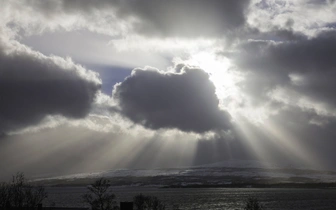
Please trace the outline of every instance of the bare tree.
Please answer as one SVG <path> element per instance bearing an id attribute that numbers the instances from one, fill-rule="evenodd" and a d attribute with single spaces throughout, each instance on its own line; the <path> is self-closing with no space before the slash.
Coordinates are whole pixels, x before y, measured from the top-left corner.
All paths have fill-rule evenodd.
<path id="1" fill-rule="evenodd" d="M 0 209 L 4 209 L 10 205 L 11 200 L 11 196 L 10 185 L 7 183 L 1 183 L 0 186 Z"/>
<path id="2" fill-rule="evenodd" d="M 88 187 L 88 189 L 90 192 L 83 195 L 83 198 L 85 202 L 91 205 L 92 210 L 112 210 L 119 209 L 115 200 L 115 196 L 110 190 L 110 185 L 111 187 L 109 180 L 102 178 L 100 178 L 93 184 Z"/>
<path id="3" fill-rule="evenodd" d="M 25 206 L 30 209 L 34 209 L 35 208 L 46 198 L 47 198 L 47 193 L 46 193 L 44 188 L 40 186 L 36 187 L 31 186 L 27 186 L 25 189 Z"/>
<path id="4" fill-rule="evenodd" d="M 23 173 L 22 172 L 18 172 L 14 177 L 13 175 L 11 186 L 11 203 L 14 207 L 23 208 L 25 199 L 25 178 Z"/>
<path id="5" fill-rule="evenodd" d="M 2 183 L 0 186 L 0 208 L 8 208 L 13 207 L 21 209 L 25 208 L 28 209 L 33 209 L 37 208 L 38 204 L 42 202 L 46 197 L 47 199 L 47 194 L 42 186 L 37 187 L 33 186 L 27 183 L 23 173 L 17 173 L 13 178 L 11 183 Z"/>
<path id="6" fill-rule="evenodd" d="M 257 198 L 248 198 L 245 204 L 244 210 L 264 210 L 264 208 L 260 203 Z"/>
<path id="7" fill-rule="evenodd" d="M 138 194 L 140 195 L 136 195 L 133 199 L 136 210 L 165 210 L 165 206 L 157 197 L 153 196 L 146 196 L 142 194 Z"/>

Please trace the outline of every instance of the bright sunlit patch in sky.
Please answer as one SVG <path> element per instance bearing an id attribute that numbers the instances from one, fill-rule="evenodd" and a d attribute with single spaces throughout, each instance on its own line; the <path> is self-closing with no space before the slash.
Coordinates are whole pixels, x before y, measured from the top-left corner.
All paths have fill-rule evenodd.
<path id="1" fill-rule="evenodd" d="M 233 67 L 228 58 L 222 56 L 218 56 L 212 52 L 200 52 L 190 56 L 190 58 L 184 62 L 189 65 L 198 67 L 209 73 L 210 79 L 214 84 L 216 88 L 216 93 L 220 101 L 220 107 L 229 111 L 231 115 L 236 113 L 236 109 L 239 104 L 242 100 L 242 95 L 239 89 L 238 83 L 243 80 L 243 75 L 241 75 L 237 72 L 233 70 Z"/>
<path id="2" fill-rule="evenodd" d="M 200 68 L 209 73 L 210 79 L 215 86 L 216 90 L 216 94 L 219 100 L 219 107 L 224 110 L 228 111 L 232 117 L 233 121 L 239 121 L 242 117 L 247 120 L 256 125 L 262 125 L 270 116 L 274 114 L 274 111 L 270 110 L 267 104 L 257 107 L 253 106 L 252 103 L 251 98 L 245 94 L 241 88 L 241 84 L 239 84 L 245 80 L 245 75 L 235 69 L 235 67 L 228 58 L 218 55 L 214 52 L 203 51 L 203 52 L 194 53 L 186 60 L 177 60 L 191 66 L 195 66 Z"/>

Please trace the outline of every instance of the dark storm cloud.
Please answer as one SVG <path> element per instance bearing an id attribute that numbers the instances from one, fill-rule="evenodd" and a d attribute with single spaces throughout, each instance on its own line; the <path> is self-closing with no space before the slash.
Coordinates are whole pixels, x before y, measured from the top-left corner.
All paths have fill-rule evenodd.
<path id="1" fill-rule="evenodd" d="M 94 99 L 95 95 L 100 85 L 95 75 L 84 75 L 85 71 L 71 62 L 60 58 L 43 56 L 42 54 L 31 51 L 25 48 L 15 49 L 10 53 L 5 52 L 5 48 L 0 45 L 0 127 L 0 133 L 20 128 L 38 123 L 47 115 L 61 115 L 72 118 L 80 118 L 85 116 L 88 112 Z"/>
<path id="2" fill-rule="evenodd" d="M 209 79 L 208 74 L 199 69 L 191 69 L 185 66 L 180 73 L 164 73 L 154 69 L 146 69 L 148 70 L 136 69 L 133 71 L 132 75 L 125 79 L 125 81 L 115 86 L 113 96 L 119 103 L 121 113 L 133 121 L 151 129 L 170 128 L 176 128 L 183 131 L 200 133 L 212 130 L 227 130 L 230 126 L 230 117 L 228 113 L 218 108 L 219 101 L 215 93 L 215 87 Z"/>
<path id="3" fill-rule="evenodd" d="M 242 83 L 242 87 L 248 92 L 257 97 L 263 97 L 271 90 L 279 86 L 286 87 L 312 99 L 336 106 L 336 97 L 334 93 L 336 86 L 334 79 L 336 75 L 336 60 L 333 58 L 336 53 L 336 32 L 332 31 L 322 33 L 311 39 L 300 37 L 302 38 L 296 40 L 277 43 L 268 41 L 253 41 L 243 45 L 240 50 L 240 52 L 232 57 L 240 69 L 249 74 L 248 79 Z M 293 80 L 293 75 L 297 75 L 298 81 Z"/>
<path id="4" fill-rule="evenodd" d="M 307 72 L 316 71 L 325 72 L 330 70 L 334 70 L 336 62 L 334 58 L 334 54 L 336 51 L 336 41 L 335 32 L 326 32 L 328 33 L 323 33 L 312 39 L 301 40 L 292 42 L 288 42 L 277 44 L 272 44 L 268 45 L 264 54 L 265 60 L 261 64 L 260 68 L 268 68 L 267 64 L 276 65 L 273 67 L 283 72 Z"/>

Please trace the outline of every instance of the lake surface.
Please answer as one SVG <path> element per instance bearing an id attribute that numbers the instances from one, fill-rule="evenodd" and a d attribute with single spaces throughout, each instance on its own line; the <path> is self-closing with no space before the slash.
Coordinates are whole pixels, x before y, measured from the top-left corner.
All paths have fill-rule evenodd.
<path id="1" fill-rule="evenodd" d="M 209 210 L 221 209 L 230 210 L 243 209 L 244 201 L 249 197 L 257 197 L 267 210 L 285 210 L 289 209 L 302 210 L 321 210 L 323 209 L 336 210 L 336 189 L 280 189 L 232 188 L 198 188 L 194 189 L 190 188 L 170 188 L 166 189 L 146 187 L 113 187 L 113 192 L 117 197 L 117 201 L 132 201 L 133 196 L 141 193 L 147 195 L 154 195 L 161 199 L 166 205 L 168 210 L 174 205 L 179 205 L 180 209 L 184 209 L 188 210 L 195 209 Z M 82 201 L 81 196 L 87 191 L 85 187 L 48 187 L 47 190 L 49 197 L 44 203 L 45 206 L 53 205 L 67 207 L 83 207 L 88 206 Z"/>

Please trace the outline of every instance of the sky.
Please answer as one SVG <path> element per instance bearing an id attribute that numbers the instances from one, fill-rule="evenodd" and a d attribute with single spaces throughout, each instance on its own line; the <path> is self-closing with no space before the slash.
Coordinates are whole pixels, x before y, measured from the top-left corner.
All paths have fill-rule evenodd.
<path id="1" fill-rule="evenodd" d="M 192 166 L 228 160 L 260 160 L 267 166 L 274 164 L 321 169 L 336 169 L 336 96 L 335 92 L 336 86 L 336 1 L 332 0 L 165 0 L 28 0 L 18 1 L 0 0 L 0 177 L 20 171 L 33 174 L 74 173 L 120 168 L 154 168 Z"/>

